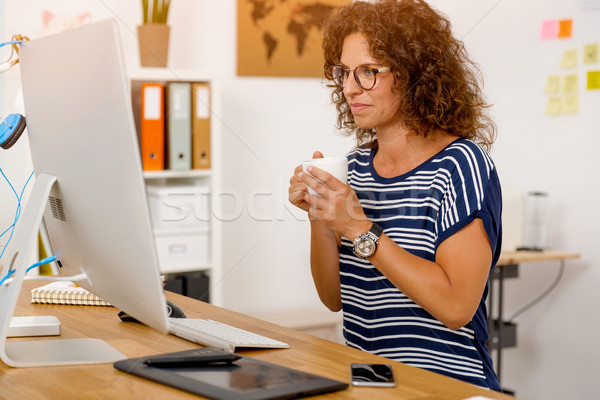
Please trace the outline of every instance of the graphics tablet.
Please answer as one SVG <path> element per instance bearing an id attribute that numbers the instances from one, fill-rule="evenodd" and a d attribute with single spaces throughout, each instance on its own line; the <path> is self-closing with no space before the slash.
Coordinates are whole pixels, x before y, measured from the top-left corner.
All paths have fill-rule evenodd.
<path id="1" fill-rule="evenodd" d="M 124 372 L 168 385 L 189 392 L 213 399 L 241 400 L 262 399 L 284 399 L 305 397 L 321 393 L 345 389 L 348 384 L 247 357 L 242 357 L 233 363 L 227 364 L 209 364 L 202 366 L 171 367 L 167 368 L 148 366 L 145 361 L 150 357 L 121 360 L 113 364 L 115 368 Z"/>

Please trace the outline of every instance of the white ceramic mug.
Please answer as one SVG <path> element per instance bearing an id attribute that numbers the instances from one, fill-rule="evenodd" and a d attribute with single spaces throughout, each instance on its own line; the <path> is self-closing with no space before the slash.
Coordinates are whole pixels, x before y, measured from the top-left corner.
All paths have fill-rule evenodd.
<path id="1" fill-rule="evenodd" d="M 306 169 L 309 166 L 314 166 L 319 168 L 331 174 L 343 183 L 345 184 L 347 181 L 348 165 L 348 161 L 346 157 L 329 157 L 327 158 L 318 158 L 304 161 L 302 164 L 303 171 L 307 172 Z M 308 187 L 309 193 L 313 194 L 317 194 L 312 188 Z"/>

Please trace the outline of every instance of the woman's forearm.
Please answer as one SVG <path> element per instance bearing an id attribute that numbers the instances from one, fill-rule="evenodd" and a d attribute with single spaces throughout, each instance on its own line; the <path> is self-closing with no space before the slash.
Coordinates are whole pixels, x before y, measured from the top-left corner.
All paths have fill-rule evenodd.
<path id="1" fill-rule="evenodd" d="M 319 296 L 323 304 L 329 309 L 333 311 L 339 311 L 341 308 L 341 296 L 339 272 L 339 254 L 340 238 L 328 227 L 324 223 L 312 220 L 311 223 L 311 254 L 310 256 L 312 276 Z"/>

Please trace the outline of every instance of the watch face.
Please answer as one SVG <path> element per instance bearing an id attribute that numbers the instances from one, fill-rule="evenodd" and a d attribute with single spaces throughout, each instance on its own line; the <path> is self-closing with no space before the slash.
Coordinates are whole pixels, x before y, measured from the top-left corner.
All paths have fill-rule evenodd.
<path id="1" fill-rule="evenodd" d="M 368 239 L 363 239 L 358 243 L 356 247 L 356 251 L 363 257 L 367 257 L 373 253 L 375 249 L 375 243 L 372 241 Z"/>

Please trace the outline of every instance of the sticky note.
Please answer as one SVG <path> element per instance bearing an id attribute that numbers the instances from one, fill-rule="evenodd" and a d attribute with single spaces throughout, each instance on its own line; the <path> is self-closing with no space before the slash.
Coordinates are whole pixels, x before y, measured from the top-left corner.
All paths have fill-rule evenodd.
<path id="1" fill-rule="evenodd" d="M 562 106 L 562 101 L 561 97 L 553 96 L 548 99 L 548 102 L 545 111 L 547 115 L 560 115 Z"/>
<path id="2" fill-rule="evenodd" d="M 558 28 L 558 38 L 571 38 L 572 34 L 573 19 L 565 19 L 563 20 L 559 20 L 558 23 L 559 27 Z"/>
<path id="3" fill-rule="evenodd" d="M 556 20 L 544 20 L 546 21 L 542 21 L 542 26 L 540 32 L 540 38 L 543 39 L 552 39 L 557 37 L 558 33 L 558 21 Z"/>
<path id="4" fill-rule="evenodd" d="M 599 44 L 597 43 L 590 43 L 592 44 L 587 44 L 584 46 L 584 50 L 583 63 L 586 64 L 590 64 L 597 63 L 599 60 Z"/>
<path id="5" fill-rule="evenodd" d="M 565 50 L 562 57 L 560 65 L 563 68 L 575 68 L 577 65 L 577 49 L 572 49 L 568 50 Z"/>
<path id="6" fill-rule="evenodd" d="M 563 80 L 562 91 L 564 93 L 574 93 L 578 91 L 578 75 L 576 74 L 572 74 L 570 75 L 566 75 Z"/>
<path id="7" fill-rule="evenodd" d="M 572 115 L 577 113 L 578 112 L 579 104 L 579 100 L 578 96 L 574 95 L 570 95 L 564 97 L 563 102 L 562 108 L 561 110 L 563 114 L 567 114 Z"/>
<path id="8" fill-rule="evenodd" d="M 588 71 L 587 74 L 587 89 L 589 90 L 593 90 L 600 89 L 600 71 Z"/>
<path id="9" fill-rule="evenodd" d="M 557 75 L 551 75 L 547 77 L 545 89 L 545 93 L 556 93 L 559 91 L 560 85 L 560 77 Z"/>

